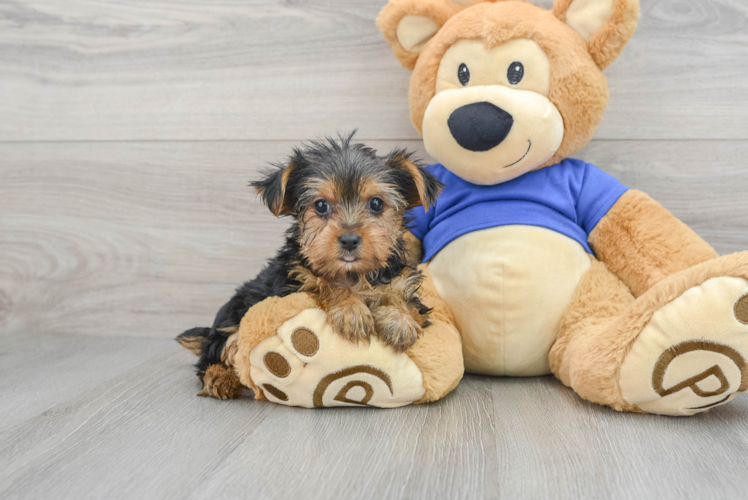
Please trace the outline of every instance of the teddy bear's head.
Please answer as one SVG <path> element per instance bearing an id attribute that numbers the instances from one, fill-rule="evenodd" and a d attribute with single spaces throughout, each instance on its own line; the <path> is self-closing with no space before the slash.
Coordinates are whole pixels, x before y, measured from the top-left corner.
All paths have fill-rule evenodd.
<path id="1" fill-rule="evenodd" d="M 607 82 L 601 71 L 615 60 L 635 31 L 639 10 L 639 0 L 556 0 L 552 11 L 518 0 L 489 1 L 465 7 L 443 0 L 391 0 L 380 14 L 377 24 L 403 66 L 412 70 L 409 99 L 412 123 L 423 137 L 426 150 L 455 174 L 475 184 L 488 185 L 505 182 L 532 170 L 557 163 L 580 149 L 590 140 L 601 121 L 608 99 Z"/>

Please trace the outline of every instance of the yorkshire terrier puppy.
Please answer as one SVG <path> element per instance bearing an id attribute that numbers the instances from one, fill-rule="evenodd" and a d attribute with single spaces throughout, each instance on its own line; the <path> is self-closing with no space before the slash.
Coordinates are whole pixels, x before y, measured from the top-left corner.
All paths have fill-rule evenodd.
<path id="1" fill-rule="evenodd" d="M 406 252 L 406 211 L 419 205 L 432 206 L 442 187 L 441 183 L 420 165 L 404 150 L 396 150 L 383 157 L 361 144 L 351 144 L 352 134 L 346 138 L 316 142 L 294 150 L 287 163 L 275 166 L 264 174 L 264 178 L 251 184 L 275 216 L 292 216 L 294 222 L 287 231 L 283 247 L 256 278 L 243 284 L 219 311 L 211 328 L 193 328 L 176 337 L 180 343 L 200 356 L 197 368 L 204 387 L 200 394 L 225 399 L 237 397 L 239 388 L 238 379 L 230 368 L 231 349 L 239 323 L 250 307 L 270 296 L 284 296 L 299 290 L 315 295 L 337 333 L 353 342 L 366 341 L 374 335 L 398 352 L 404 352 L 413 345 L 428 322 L 428 308 L 421 302 L 418 292 L 422 277 Z"/>

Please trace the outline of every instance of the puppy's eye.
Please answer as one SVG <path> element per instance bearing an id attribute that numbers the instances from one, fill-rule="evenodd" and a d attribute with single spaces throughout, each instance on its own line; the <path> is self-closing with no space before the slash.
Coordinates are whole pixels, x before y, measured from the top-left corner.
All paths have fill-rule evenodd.
<path id="1" fill-rule="evenodd" d="M 462 62 L 458 69 L 458 78 L 461 84 L 465 86 L 469 83 L 470 79 L 470 72 L 466 64 Z"/>
<path id="2" fill-rule="evenodd" d="M 369 204 L 369 208 L 373 213 L 377 214 L 381 213 L 384 209 L 384 203 L 381 199 L 377 197 L 374 197 L 369 200 L 368 206 Z"/>
<path id="3" fill-rule="evenodd" d="M 522 63 L 516 61 L 511 63 L 507 71 L 507 77 L 510 84 L 515 85 L 519 84 L 522 80 L 524 75 L 524 67 Z"/>
<path id="4" fill-rule="evenodd" d="M 330 208 L 329 204 L 326 200 L 322 199 L 318 200 L 314 203 L 314 209 L 317 215 L 324 215 L 328 213 Z"/>

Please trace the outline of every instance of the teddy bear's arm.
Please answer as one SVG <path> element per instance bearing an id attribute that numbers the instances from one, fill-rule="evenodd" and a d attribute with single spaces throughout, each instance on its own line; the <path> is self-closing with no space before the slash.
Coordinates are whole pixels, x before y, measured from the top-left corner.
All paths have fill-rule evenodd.
<path id="1" fill-rule="evenodd" d="M 718 257 L 717 253 L 691 229 L 645 193 L 635 190 L 628 190 L 616 203 L 589 234 L 589 242 L 598 259 L 605 263 L 608 269 L 618 276 L 629 288 L 635 296 L 641 295 L 665 277 L 700 263 Z"/>

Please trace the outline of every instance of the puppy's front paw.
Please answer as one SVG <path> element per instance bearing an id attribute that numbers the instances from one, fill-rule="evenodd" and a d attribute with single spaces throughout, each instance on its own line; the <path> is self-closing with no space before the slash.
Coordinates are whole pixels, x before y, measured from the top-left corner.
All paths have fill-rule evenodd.
<path id="1" fill-rule="evenodd" d="M 351 297 L 332 306 L 328 311 L 328 315 L 329 323 L 338 334 L 350 341 L 357 343 L 363 340 L 368 341 L 375 332 L 375 323 L 371 312 L 364 302 L 356 297 Z"/>
<path id="2" fill-rule="evenodd" d="M 241 390 L 241 384 L 239 378 L 233 370 L 225 365 L 221 364 L 213 364 L 208 367 L 203 378 L 203 390 L 197 395 L 203 397 L 213 397 L 220 400 L 233 399 L 239 397 Z"/>
<path id="3" fill-rule="evenodd" d="M 375 310 L 373 314 L 377 335 L 385 344 L 389 345 L 397 352 L 406 352 L 417 340 L 418 336 L 422 333 L 422 329 L 418 322 L 411 314 L 396 307 L 390 306 L 381 306 Z"/>

